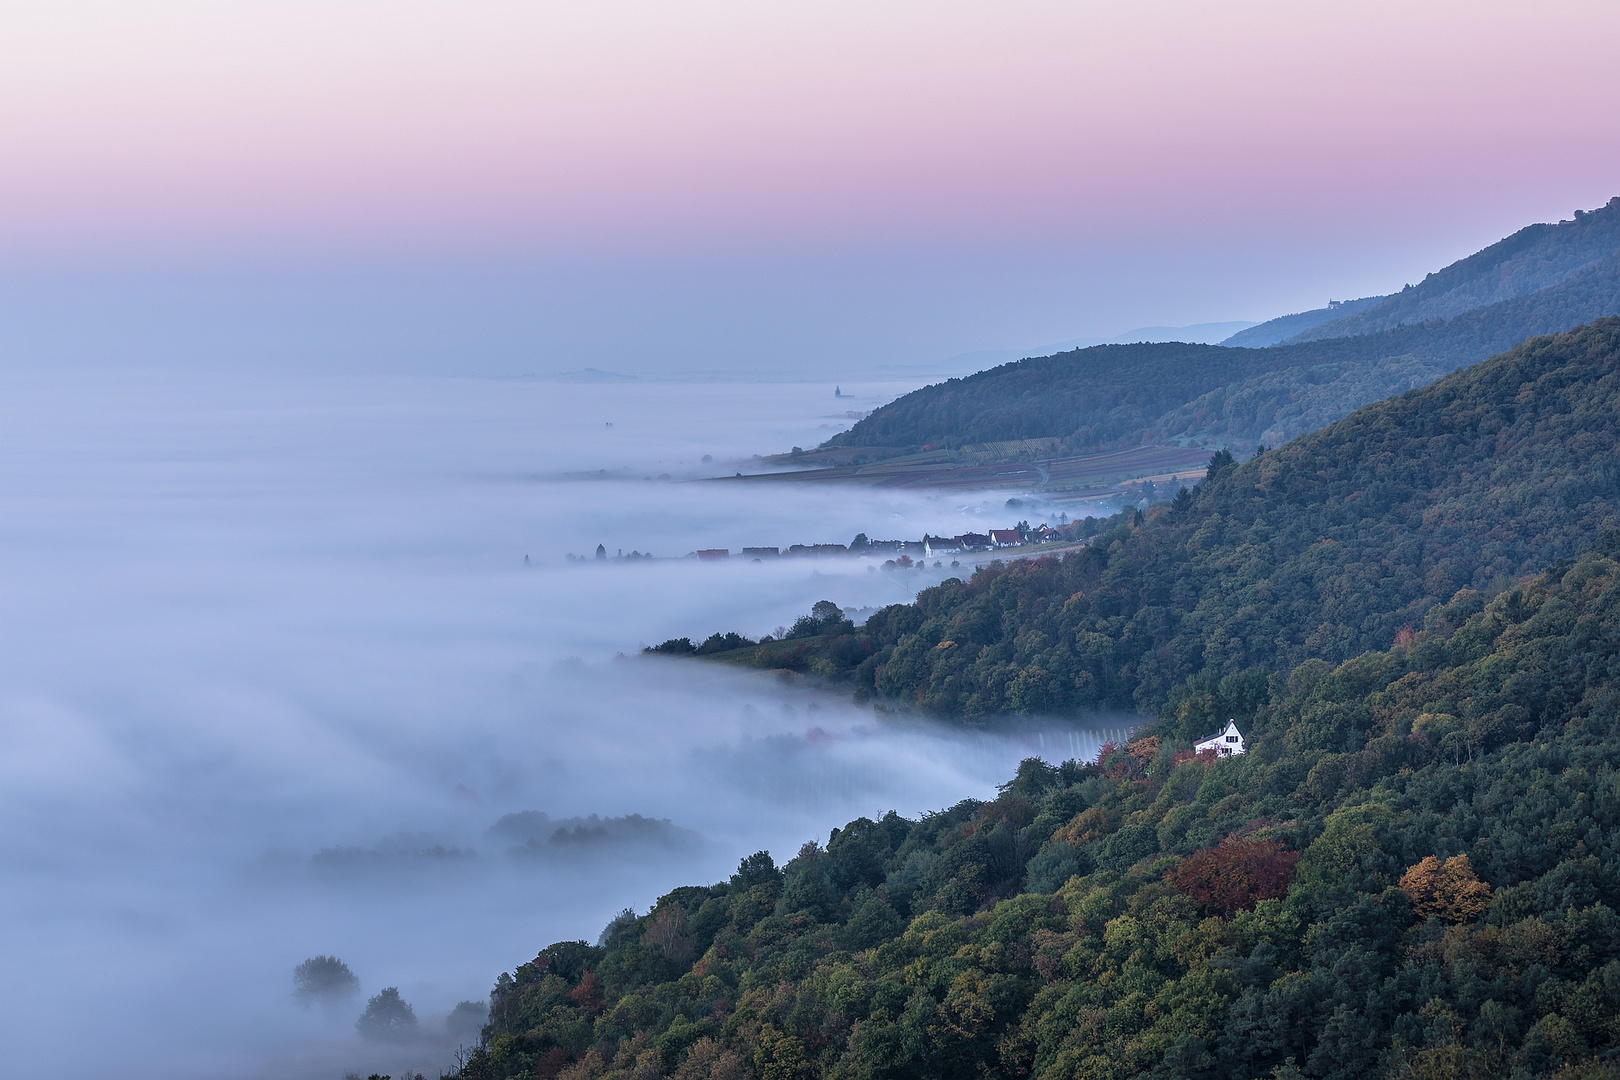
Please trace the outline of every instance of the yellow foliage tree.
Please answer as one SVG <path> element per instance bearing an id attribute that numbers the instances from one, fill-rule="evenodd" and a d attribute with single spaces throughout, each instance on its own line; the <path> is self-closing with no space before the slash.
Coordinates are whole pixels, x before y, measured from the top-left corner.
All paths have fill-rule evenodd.
<path id="1" fill-rule="evenodd" d="M 1431 916 L 1454 922 L 1465 922 L 1479 915 L 1488 904 L 1491 891 L 1489 885 L 1478 879 L 1467 856 L 1460 853 L 1442 862 L 1435 856 L 1426 857 L 1403 874 L 1398 885 L 1410 898 L 1415 911 L 1424 916 Z"/>

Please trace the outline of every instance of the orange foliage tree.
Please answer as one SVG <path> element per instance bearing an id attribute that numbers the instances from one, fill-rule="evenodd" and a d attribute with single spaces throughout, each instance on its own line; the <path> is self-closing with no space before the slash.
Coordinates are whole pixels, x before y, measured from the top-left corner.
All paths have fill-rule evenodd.
<path id="1" fill-rule="evenodd" d="M 1299 853 L 1285 848 L 1277 840 L 1228 836 L 1218 846 L 1198 851 L 1169 870 L 1164 878 L 1173 888 L 1192 899 L 1204 909 L 1228 915 L 1251 906 L 1258 901 L 1282 896 L 1293 876 Z"/>
<path id="2" fill-rule="evenodd" d="M 1461 853 L 1442 862 L 1436 856 L 1428 856 L 1404 872 L 1398 886 L 1410 897 L 1414 910 L 1420 914 L 1454 922 L 1468 921 L 1483 912 L 1489 901 L 1491 891 L 1489 885 L 1478 879 L 1467 856 Z"/>

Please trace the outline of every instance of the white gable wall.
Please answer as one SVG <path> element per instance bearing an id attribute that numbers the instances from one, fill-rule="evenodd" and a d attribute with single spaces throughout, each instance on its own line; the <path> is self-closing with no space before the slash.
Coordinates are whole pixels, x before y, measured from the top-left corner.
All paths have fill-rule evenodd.
<path id="1" fill-rule="evenodd" d="M 1214 750 L 1219 756 L 1229 756 L 1240 755 L 1246 752 L 1243 736 L 1233 720 L 1229 720 L 1227 725 L 1219 732 L 1194 744 L 1195 751 Z"/>

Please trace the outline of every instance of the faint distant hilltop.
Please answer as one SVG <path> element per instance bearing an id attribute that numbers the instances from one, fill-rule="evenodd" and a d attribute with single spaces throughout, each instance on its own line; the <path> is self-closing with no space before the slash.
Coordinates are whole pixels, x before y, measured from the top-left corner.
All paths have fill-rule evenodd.
<path id="1" fill-rule="evenodd" d="M 1217 345 L 1176 342 L 1101 344 L 1013 362 L 918 390 L 890 403 L 822 445 L 814 463 L 832 465 L 860 456 L 869 461 L 926 451 L 958 451 L 1010 441 L 1048 440 L 1041 453 L 1053 459 L 1149 445 L 1227 447 L 1244 452 L 1321 428 L 1365 404 L 1430 383 L 1444 374 L 1510 348 L 1531 336 L 1564 331 L 1620 311 L 1620 200 L 1619 196 L 1598 209 L 1558 223 L 1532 225 L 1391 295 L 1346 301 L 1245 328 Z"/>
<path id="2" fill-rule="evenodd" d="M 1280 317 L 1248 327 L 1219 342 L 1225 347 L 1261 348 L 1279 343 L 1313 329 L 1382 303 L 1387 297 L 1375 296 L 1356 300 L 1342 301 L 1330 301 L 1327 307 Z"/>

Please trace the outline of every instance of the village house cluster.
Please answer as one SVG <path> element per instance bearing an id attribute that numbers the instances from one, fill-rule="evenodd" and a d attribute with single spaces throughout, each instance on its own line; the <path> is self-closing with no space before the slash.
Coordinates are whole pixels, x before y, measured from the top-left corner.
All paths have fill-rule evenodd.
<path id="1" fill-rule="evenodd" d="M 887 557 L 884 568 L 913 566 L 927 560 L 1038 545 L 1080 538 L 1075 532 L 1077 525 L 1065 523 L 1065 531 L 1043 524 L 1032 527 L 1025 521 L 1012 528 L 988 530 L 984 533 L 968 532 L 953 536 L 935 536 L 927 534 L 920 540 L 871 540 L 862 532 L 849 543 L 794 544 L 784 548 L 772 546 L 746 546 L 735 552 L 727 548 L 706 548 L 688 553 L 685 557 L 702 561 L 728 560 L 738 558 L 758 562 L 783 558 L 822 557 Z M 610 553 L 603 544 L 598 544 L 593 556 L 568 554 L 569 562 L 623 562 L 654 559 L 652 553 L 639 551 Z"/>
<path id="2" fill-rule="evenodd" d="M 908 563 L 913 560 L 967 554 L 1053 542 L 1064 538 L 1058 531 L 1044 524 L 1031 528 L 1025 522 L 1014 528 L 990 530 L 986 533 L 966 533 L 949 537 L 924 536 L 921 541 L 899 540 L 871 540 L 861 533 L 849 544 L 795 544 L 785 548 L 759 546 L 742 548 L 735 556 L 728 548 L 699 549 L 692 556 L 705 561 L 729 559 L 735 557 L 759 561 L 776 558 L 818 556 L 888 556 Z"/>

